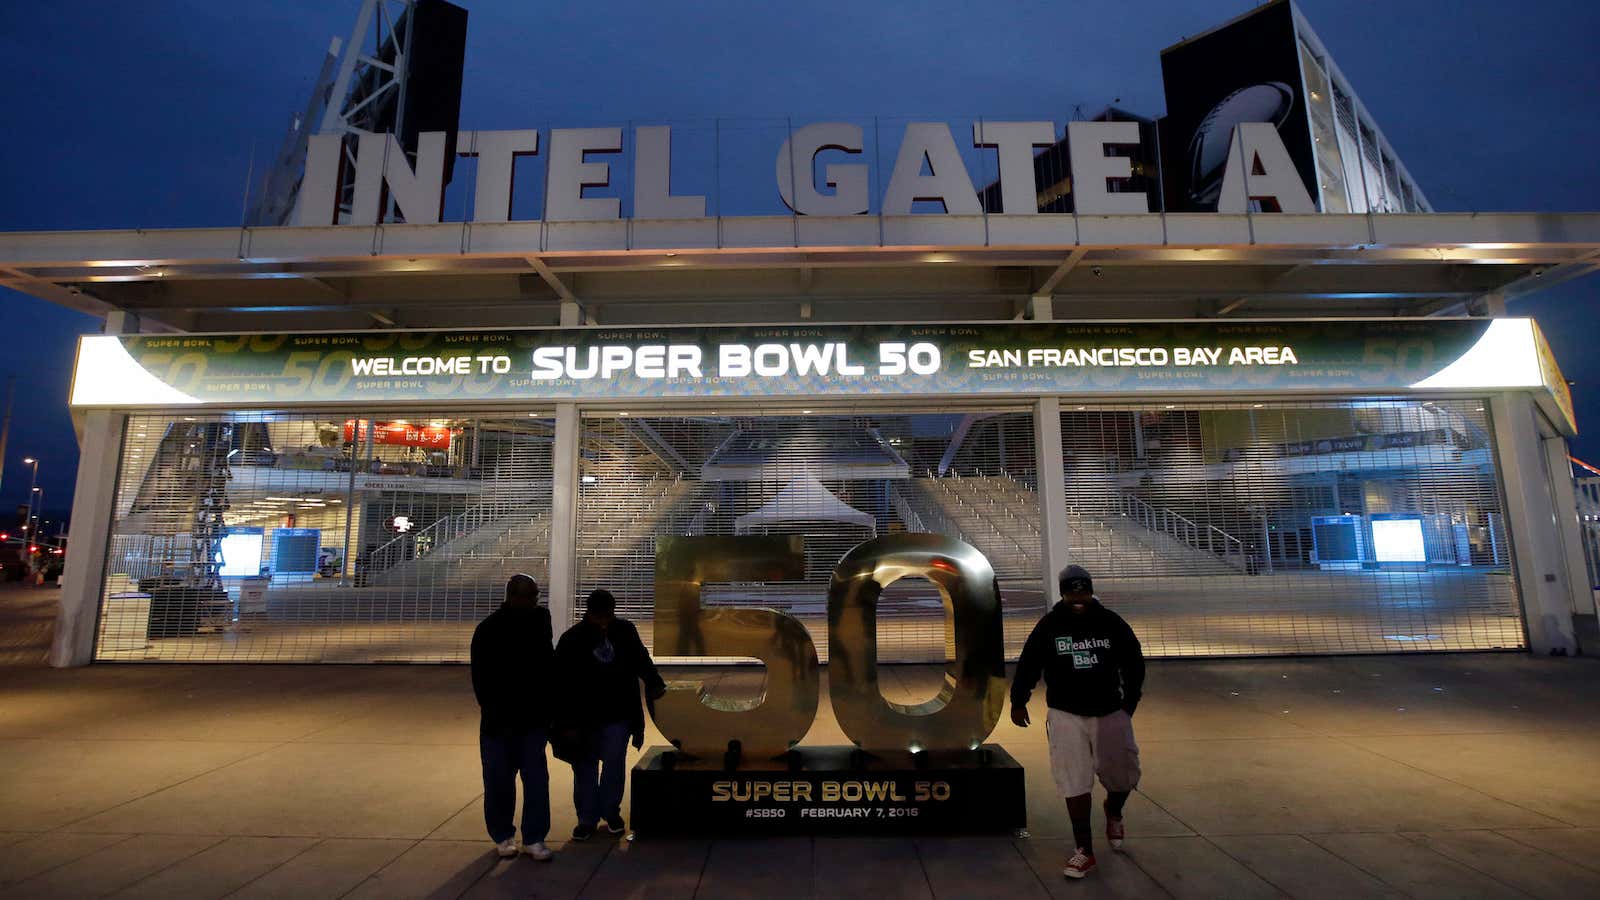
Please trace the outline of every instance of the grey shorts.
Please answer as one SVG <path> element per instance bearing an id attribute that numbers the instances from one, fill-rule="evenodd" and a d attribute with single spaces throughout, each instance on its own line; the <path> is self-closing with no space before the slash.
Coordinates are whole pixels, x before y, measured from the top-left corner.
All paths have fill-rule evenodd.
<path id="1" fill-rule="evenodd" d="M 1047 729 L 1052 773 L 1062 797 L 1070 797 L 1090 793 L 1096 775 L 1108 791 L 1130 791 L 1136 789 L 1140 778 L 1140 761 L 1130 716 L 1121 710 L 1099 717 L 1083 717 L 1052 708 L 1047 712 Z"/>

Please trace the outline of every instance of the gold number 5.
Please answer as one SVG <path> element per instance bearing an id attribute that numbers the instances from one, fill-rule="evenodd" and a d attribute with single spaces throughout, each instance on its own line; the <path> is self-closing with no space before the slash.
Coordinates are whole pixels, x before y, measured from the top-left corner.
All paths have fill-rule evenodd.
<path id="1" fill-rule="evenodd" d="M 702 608 L 701 597 L 704 584 L 735 582 L 791 582 L 804 580 L 804 549 L 800 536 L 715 536 L 657 537 L 655 600 L 655 653 L 665 656 L 754 657 L 766 664 L 765 690 L 753 702 L 719 698 L 699 680 L 675 683 L 655 704 L 654 720 L 661 732 L 688 756 L 722 755 L 736 739 L 746 758 L 766 759 L 782 754 L 804 737 L 815 717 L 819 695 L 818 657 L 815 645 L 802 622 L 777 610 L 761 608 Z"/>

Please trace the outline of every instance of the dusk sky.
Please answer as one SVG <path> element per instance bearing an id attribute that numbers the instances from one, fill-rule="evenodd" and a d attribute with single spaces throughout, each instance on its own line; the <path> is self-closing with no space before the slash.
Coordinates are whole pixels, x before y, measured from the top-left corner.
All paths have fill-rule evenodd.
<path id="1" fill-rule="evenodd" d="M 821 0 L 807 4 L 614 2 L 564 4 L 459 0 L 471 11 L 461 126 L 492 129 L 754 116 L 920 115 L 938 119 L 984 115 L 1069 120 L 1076 106 L 1090 113 L 1112 102 L 1149 116 L 1163 113 L 1159 50 L 1247 10 L 1252 3 L 1199 0 L 1066 2 L 904 3 Z M 348 37 L 359 4 L 353 0 L 289 0 L 257 4 L 150 1 L 121 3 L 0 3 L 0 45 L 10 139 L 1 146 L 0 230 L 28 230 L 237 225 L 252 153 L 258 167 L 275 151 L 291 114 L 303 108 L 331 36 Z M 1600 211 L 1600 53 L 1600 5 L 1590 0 L 1456 0 L 1303 0 L 1299 5 L 1433 204 L 1440 211 Z M 0 330 L 12 339 L 17 398 L 0 504 L 21 503 L 28 489 L 23 456 L 38 455 L 49 510 L 64 514 L 78 451 L 65 405 L 75 337 L 98 328 L 96 320 L 0 289 Z M 1587 309 L 1600 284 L 1594 276 L 1513 305 L 1510 311 L 1539 317 L 1576 392 L 1580 428 L 1577 453 L 1600 458 L 1600 364 L 1588 350 L 1597 333 Z"/>

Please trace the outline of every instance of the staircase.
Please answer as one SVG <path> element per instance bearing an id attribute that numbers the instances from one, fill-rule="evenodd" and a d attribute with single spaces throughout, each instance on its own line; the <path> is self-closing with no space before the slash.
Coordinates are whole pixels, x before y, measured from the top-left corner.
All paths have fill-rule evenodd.
<path id="1" fill-rule="evenodd" d="M 580 584 L 611 590 L 621 603 L 625 599 L 647 602 L 654 582 L 655 560 L 655 534 L 692 534 L 713 486 L 672 476 L 633 480 L 625 490 L 629 502 L 607 502 L 611 497 L 580 498 L 577 554 Z M 612 477 L 601 482 L 612 486 L 622 479 Z"/>
<path id="2" fill-rule="evenodd" d="M 1118 515 L 1107 519 L 1112 525 L 1125 531 L 1136 531 L 1155 545 L 1190 552 L 1197 567 L 1192 574 L 1235 574 L 1247 571 L 1247 553 L 1241 540 L 1213 525 L 1202 525 L 1169 508 L 1157 507 L 1131 494 L 1118 494 L 1114 506 Z"/>
<path id="3" fill-rule="evenodd" d="M 481 504 L 459 514 L 439 520 L 417 534 L 433 533 L 433 550 L 423 556 L 405 561 L 368 574 L 368 583 L 375 585 L 428 585 L 431 591 L 453 585 L 497 584 L 514 572 L 546 568 L 549 554 L 550 514 L 548 509 L 528 511 L 525 504 L 520 504 L 520 512 L 494 516 L 493 504 Z M 385 544 L 372 554 L 373 559 L 381 559 Z"/>
<path id="4" fill-rule="evenodd" d="M 1111 514 L 1099 518 L 1069 507 L 1067 527 L 1068 559 L 1096 573 L 1114 573 L 1122 577 L 1237 574 L 1245 569 L 1244 549 L 1239 539 L 1129 496 L 1117 501 Z M 986 554 L 1000 577 L 1037 577 L 1040 567 L 1039 507 L 1036 493 L 1008 476 L 979 476 L 914 479 L 896 486 L 896 506 L 909 529 L 954 533 Z"/>
<path id="5" fill-rule="evenodd" d="M 956 535 L 983 553 L 999 577 L 1007 579 L 1037 578 L 1041 566 L 1037 504 L 1032 515 L 992 496 L 977 496 L 955 486 L 956 478 L 909 479 L 892 484 L 892 502 L 908 531 L 924 531 Z"/>
<path id="6" fill-rule="evenodd" d="M 169 424 L 118 529 L 124 535 L 142 535 L 142 559 L 123 560 L 134 563 L 129 574 L 180 579 L 186 587 L 220 593 L 222 586 L 217 552 L 225 529 L 224 515 L 229 508 L 228 484 L 233 475 L 229 463 L 235 425 L 224 421 Z"/>

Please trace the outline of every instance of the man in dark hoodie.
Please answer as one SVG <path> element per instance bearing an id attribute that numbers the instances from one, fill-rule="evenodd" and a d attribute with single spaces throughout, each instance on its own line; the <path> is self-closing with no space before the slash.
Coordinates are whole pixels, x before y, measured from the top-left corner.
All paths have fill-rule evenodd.
<path id="1" fill-rule="evenodd" d="M 539 585 L 527 574 L 516 574 L 507 583 L 504 603 L 476 627 L 471 644 L 471 674 L 474 692 L 480 707 L 480 752 L 484 785 L 484 810 L 487 829 L 501 858 L 515 857 L 521 849 L 537 861 L 548 861 L 553 856 L 544 843 L 550 824 L 546 746 L 551 713 L 553 662 L 551 617 L 548 611 L 538 605 Z M 521 828 L 523 841 L 519 849 L 513 819 L 516 801 L 516 779 L 519 772 L 523 782 L 524 804 Z"/>
<path id="2" fill-rule="evenodd" d="M 1140 778 L 1139 755 L 1130 720 L 1141 698 L 1145 669 L 1140 642 L 1124 620 L 1098 603 L 1088 571 L 1074 564 L 1059 575 L 1060 601 L 1041 619 L 1025 642 L 1011 689 L 1011 719 L 1019 728 L 1030 725 L 1027 702 L 1042 673 L 1047 687 L 1047 731 L 1053 776 L 1067 804 L 1077 849 L 1064 868 L 1066 877 L 1082 878 L 1095 868 L 1091 834 L 1091 791 L 1096 774 L 1108 792 L 1105 804 L 1106 836 L 1113 849 L 1121 849 L 1124 839 L 1123 806 Z"/>
<path id="3" fill-rule="evenodd" d="M 609 834 L 621 834 L 626 830 L 620 809 L 626 777 L 626 749 L 631 735 L 634 748 L 642 747 L 645 718 L 638 685 L 642 679 L 651 699 L 664 695 L 666 688 L 633 623 L 615 616 L 615 597 L 605 590 L 596 590 L 588 596 L 584 618 L 561 636 L 556 649 L 556 667 L 564 686 L 557 727 L 576 731 L 581 754 L 573 766 L 573 797 L 578 823 L 571 834 L 574 841 L 584 841 L 593 835 L 602 819 Z"/>

